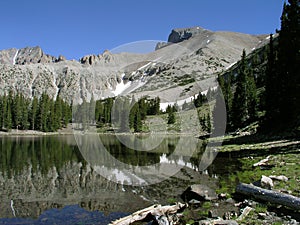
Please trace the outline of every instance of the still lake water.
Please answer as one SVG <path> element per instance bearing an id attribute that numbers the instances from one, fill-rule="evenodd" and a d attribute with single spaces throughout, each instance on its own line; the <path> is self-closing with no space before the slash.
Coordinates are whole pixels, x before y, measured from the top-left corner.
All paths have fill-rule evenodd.
<path id="1" fill-rule="evenodd" d="M 237 160 L 219 155 L 214 159 L 214 152 L 207 154 L 215 160 L 208 168 L 203 171 L 203 153 L 206 152 L 207 142 L 191 137 L 180 137 L 176 136 L 160 137 L 146 137 L 103 135 L 86 136 L 62 135 L 60 136 L 26 136 L 0 137 L 0 224 L 106 224 L 115 219 L 156 203 L 168 204 L 172 198 L 180 200 L 179 196 L 187 188 L 189 184 L 198 183 L 204 184 L 212 188 L 218 188 L 219 177 L 227 174 L 238 168 Z M 142 149 L 148 151 L 138 151 Z"/>

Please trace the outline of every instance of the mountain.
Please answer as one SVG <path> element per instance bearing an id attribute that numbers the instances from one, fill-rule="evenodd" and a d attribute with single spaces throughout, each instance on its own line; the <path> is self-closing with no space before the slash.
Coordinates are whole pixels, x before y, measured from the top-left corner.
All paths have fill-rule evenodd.
<path id="1" fill-rule="evenodd" d="M 169 36 L 168 43 L 159 43 L 154 51 L 146 54 L 124 53 L 114 54 L 108 51 L 98 55 L 91 55 L 83 56 L 79 61 L 67 60 L 63 56 L 55 57 L 44 53 L 40 47 L 28 47 L 21 49 L 10 49 L 0 51 L 0 95 L 10 90 L 22 92 L 26 96 L 31 97 L 35 95 L 39 96 L 44 92 L 55 99 L 57 95 L 70 102 L 80 102 L 85 98 L 88 102 L 93 95 L 95 99 L 127 94 L 134 95 L 138 97 L 145 95 L 153 96 L 160 96 L 163 102 L 171 102 L 188 99 L 198 93 L 216 85 L 215 80 L 217 74 L 227 70 L 240 59 L 243 48 L 248 53 L 268 43 L 267 35 L 253 35 L 223 31 L 215 32 L 198 27 L 174 29 Z"/>

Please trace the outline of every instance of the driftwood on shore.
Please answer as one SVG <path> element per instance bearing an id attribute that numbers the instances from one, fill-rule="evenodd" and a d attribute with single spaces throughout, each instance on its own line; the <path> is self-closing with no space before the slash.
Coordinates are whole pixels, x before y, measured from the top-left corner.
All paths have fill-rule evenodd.
<path id="1" fill-rule="evenodd" d="M 269 162 L 271 158 L 271 156 L 268 156 L 264 159 L 263 159 L 258 162 L 254 164 L 253 163 L 253 167 L 264 166 L 269 166 Z"/>
<path id="2" fill-rule="evenodd" d="M 156 217 L 164 216 L 177 213 L 178 210 L 182 209 L 187 205 L 180 203 L 175 204 L 177 205 L 160 206 L 162 205 L 154 205 L 144 209 L 137 211 L 130 215 L 119 219 L 109 224 L 112 225 L 128 225 L 133 223 L 136 222 L 144 220 L 147 217 L 149 217 L 149 215 L 155 218 Z"/>
<path id="3" fill-rule="evenodd" d="M 300 210 L 300 198 L 287 194 L 278 192 L 278 191 L 264 189 L 253 185 L 252 184 L 248 184 L 240 183 L 236 188 L 236 193 L 241 194 L 252 197 L 255 199 L 264 201 L 269 202 L 273 204 L 282 205 L 290 208 L 296 210 Z"/>

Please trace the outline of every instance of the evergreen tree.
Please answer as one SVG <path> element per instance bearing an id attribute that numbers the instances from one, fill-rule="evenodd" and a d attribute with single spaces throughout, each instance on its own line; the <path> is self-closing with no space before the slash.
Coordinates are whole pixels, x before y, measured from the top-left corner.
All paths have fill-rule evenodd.
<path id="1" fill-rule="evenodd" d="M 281 19 L 281 29 L 279 32 L 278 54 L 275 54 L 273 46 L 273 39 L 270 39 L 270 51 L 268 59 L 268 65 L 266 75 L 266 108 L 265 125 L 268 127 L 286 128 L 297 123 L 299 124 L 300 102 L 300 43 L 300 0 L 289 0 L 288 4 L 284 3 Z"/>
<path id="2" fill-rule="evenodd" d="M 146 97 L 142 97 L 144 98 L 141 98 L 138 102 L 140 110 L 141 118 L 141 120 L 145 120 L 147 115 L 148 108 L 147 104 L 146 100 L 147 101 Z"/>
<path id="3" fill-rule="evenodd" d="M 248 107 L 247 83 L 247 75 L 248 71 L 247 69 L 246 54 L 245 50 L 243 50 L 242 59 L 241 58 L 240 68 L 239 72 L 237 76 L 236 89 L 234 96 L 232 107 L 232 114 L 231 116 L 232 120 L 232 124 L 234 128 L 240 128 L 244 126 L 246 122 L 249 118 Z"/>
<path id="4" fill-rule="evenodd" d="M 205 95 L 203 95 L 200 91 L 198 95 L 194 100 L 194 104 L 196 108 L 198 108 L 202 106 L 205 101 L 206 98 Z"/>
<path id="5" fill-rule="evenodd" d="M 139 132 L 142 131 L 142 124 L 141 115 L 139 107 L 137 107 L 136 110 L 134 122 L 134 130 L 135 132 Z"/>
<path id="6" fill-rule="evenodd" d="M 175 113 L 172 107 L 172 111 L 171 109 L 168 113 L 168 119 L 167 123 L 170 124 L 174 124 L 176 122 Z"/>
<path id="7" fill-rule="evenodd" d="M 21 94 L 18 93 L 12 97 L 12 113 L 13 127 L 17 129 L 19 129 L 21 125 L 22 113 L 22 109 Z"/>
<path id="8" fill-rule="evenodd" d="M 59 95 L 57 95 L 54 105 L 54 110 L 55 118 L 54 116 L 55 122 L 54 120 L 55 126 L 56 128 L 57 126 L 57 129 L 62 127 L 63 115 L 63 102 Z"/>
<path id="9" fill-rule="evenodd" d="M 37 116 L 39 101 L 37 97 L 35 96 L 34 96 L 32 101 L 31 104 L 29 115 L 30 129 L 34 130 L 38 128 L 37 123 Z"/>
<path id="10" fill-rule="evenodd" d="M 30 100 L 25 98 L 22 94 L 21 96 L 22 107 L 21 112 L 22 110 L 21 128 L 23 130 L 25 130 L 29 129 L 30 124 L 29 123 L 29 110 Z"/>
<path id="11" fill-rule="evenodd" d="M 59 127 L 60 127 L 58 123 L 57 116 L 55 113 L 55 104 L 53 100 L 51 99 L 49 99 L 49 112 L 47 118 L 47 126 L 46 130 L 52 132 L 56 131 Z"/>
<path id="12" fill-rule="evenodd" d="M 250 68 L 248 76 L 246 77 L 247 79 L 247 99 L 248 103 L 247 104 L 249 116 L 249 118 L 248 122 L 252 122 L 257 119 L 257 115 L 258 111 L 257 106 L 258 108 L 258 102 L 257 93 L 256 84 L 253 73 L 253 70 Z"/>
<path id="13" fill-rule="evenodd" d="M 37 130 L 43 131 L 46 132 L 48 131 L 48 123 L 47 125 L 49 115 L 50 113 L 50 108 L 49 96 L 45 93 L 44 92 L 40 98 L 40 99 L 38 107 L 37 125 Z"/>

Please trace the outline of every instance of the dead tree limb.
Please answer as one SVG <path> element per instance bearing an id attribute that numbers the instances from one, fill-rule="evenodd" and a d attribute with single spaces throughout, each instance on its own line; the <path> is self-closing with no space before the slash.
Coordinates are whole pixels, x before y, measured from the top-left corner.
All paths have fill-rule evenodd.
<path id="1" fill-rule="evenodd" d="M 112 225 L 126 225 L 130 224 L 134 222 L 141 221 L 147 217 L 150 214 L 154 216 L 159 216 L 171 214 L 175 214 L 176 212 L 186 206 L 184 205 L 186 204 L 178 203 L 176 205 L 168 206 L 154 205 L 144 209 L 137 211 L 130 215 L 119 219 L 109 224 Z"/>
<path id="2" fill-rule="evenodd" d="M 296 210 L 300 210 L 300 198 L 287 194 L 278 192 L 278 191 L 264 189 L 253 185 L 252 184 L 248 184 L 240 183 L 236 188 L 236 193 L 242 194 L 244 195 L 253 197 L 255 199 L 264 201 L 269 202 L 273 204 L 282 205 L 290 208 Z"/>

